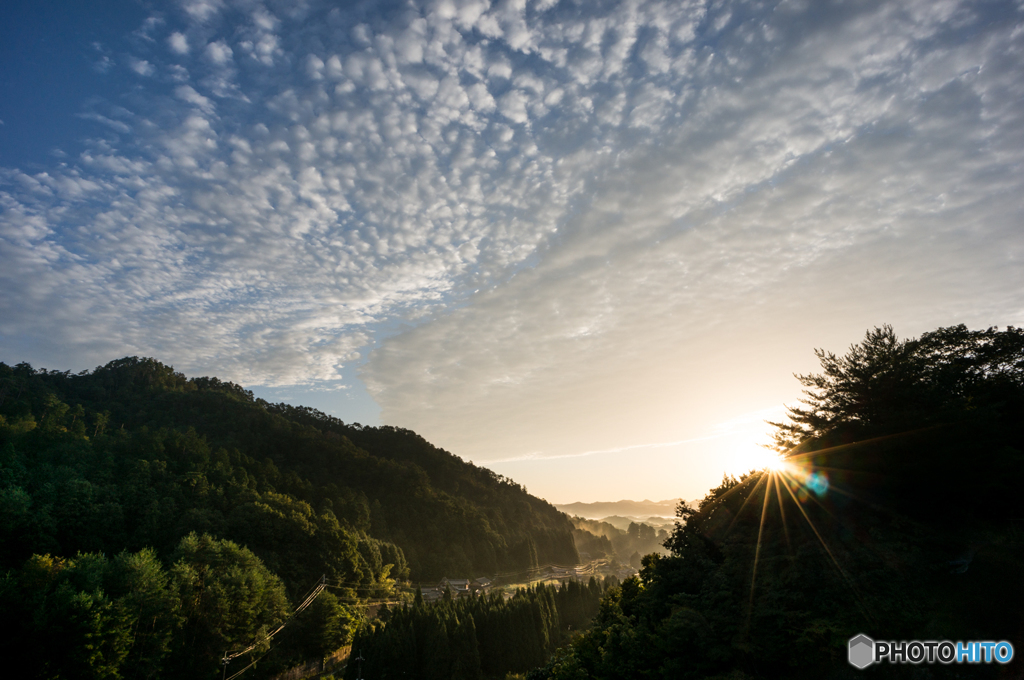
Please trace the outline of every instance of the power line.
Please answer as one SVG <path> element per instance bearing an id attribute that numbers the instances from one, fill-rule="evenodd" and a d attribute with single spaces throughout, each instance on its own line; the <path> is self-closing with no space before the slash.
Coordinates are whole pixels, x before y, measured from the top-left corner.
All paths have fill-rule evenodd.
<path id="1" fill-rule="evenodd" d="M 347 590 L 364 591 L 378 589 L 380 585 L 349 582 L 328 582 L 325 574 L 307 593 L 304 599 L 289 616 L 287 620 L 272 631 L 255 641 L 245 649 L 235 652 L 225 652 L 222 661 L 225 677 L 228 664 L 233 660 L 251 652 L 258 647 L 269 642 L 291 622 L 295 616 L 310 606 L 323 591 L 328 588 Z M 572 571 L 573 576 L 593 575 L 598 567 L 606 562 L 601 560 L 591 562 L 585 567 L 548 564 L 531 567 L 520 571 L 506 572 L 494 575 L 493 579 L 524 576 L 530 582 L 545 580 L 545 574 L 553 570 Z M 370 599 L 336 598 L 349 606 L 362 607 L 402 604 L 402 601 L 391 598 Z M 225 680 L 236 678 L 254 665 L 277 646 L 270 647 L 264 654 Z M 413 593 L 416 589 L 409 587 L 397 588 L 403 593 Z"/>
<path id="2" fill-rule="evenodd" d="M 222 661 L 225 672 L 221 675 L 226 675 L 227 666 L 233 660 L 248 653 L 271 640 L 293 620 L 295 616 L 311 605 L 323 590 L 327 587 L 325 574 L 321 579 L 309 592 L 304 600 L 289 616 L 287 620 L 271 632 L 258 639 L 245 649 L 230 653 L 225 651 Z M 272 646 L 265 654 L 225 680 L 231 680 L 246 671 L 273 649 Z"/>

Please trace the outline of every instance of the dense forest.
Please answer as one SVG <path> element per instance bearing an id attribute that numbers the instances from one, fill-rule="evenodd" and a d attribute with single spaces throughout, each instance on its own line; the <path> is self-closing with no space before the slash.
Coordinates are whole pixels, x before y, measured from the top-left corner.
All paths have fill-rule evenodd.
<path id="1" fill-rule="evenodd" d="M 435 580 L 444 575 L 470 577 L 527 569 L 544 563 L 577 564 L 569 518 L 515 483 L 440 450 L 406 429 L 349 425 L 312 409 L 263 402 L 237 385 L 214 378 L 188 378 L 155 360 L 131 357 L 79 374 L 0 364 L 0 570 L 0 605 L 5 611 L 0 647 L 8 658 L 27 659 L 38 677 L 203 677 L 217 673 L 220 654 L 252 643 L 287 620 L 295 622 L 275 641 L 277 665 L 319 655 L 348 641 L 356 628 L 356 605 L 367 598 L 388 595 L 397 580 Z M 297 618 L 291 613 L 323 578 L 334 586 Z M 42 653 L 61 637 L 65 654 Z"/>
<path id="2" fill-rule="evenodd" d="M 1024 495 L 1019 491 L 1024 469 L 1024 329 L 972 331 L 957 325 L 901 341 L 890 327 L 875 328 L 844 356 L 818 351 L 823 373 L 797 376 L 806 389 L 803 404 L 790 410 L 789 422 L 777 424 L 777 445 L 783 457 L 777 468 L 726 479 L 695 506 L 680 506 L 680 521 L 666 543 L 669 556 L 647 555 L 640 573 L 606 595 L 594 626 L 529 674 L 529 680 L 650 679 L 855 678 L 866 672 L 878 677 L 1021 677 L 1021 658 L 1008 665 L 881 664 L 860 672 L 847 663 L 847 640 L 861 632 L 876 640 L 1010 640 L 1019 655 L 1024 649 Z"/>
<path id="3" fill-rule="evenodd" d="M 543 584 L 517 591 L 510 600 L 497 593 L 484 597 L 452 598 L 448 592 L 443 601 L 425 605 L 419 597 L 413 606 L 382 612 L 374 624 L 363 628 L 352 646 L 363 660 L 348 665 L 344 679 L 400 677 L 420 678 L 424 680 L 480 680 L 484 678 L 504 678 L 509 673 L 522 673 L 544 663 L 550 654 L 576 631 L 586 628 L 597 612 L 604 588 L 592 577 L 587 585 L 574 580 L 557 587 Z M 614 577 L 609 577 L 608 584 L 615 583 Z"/>

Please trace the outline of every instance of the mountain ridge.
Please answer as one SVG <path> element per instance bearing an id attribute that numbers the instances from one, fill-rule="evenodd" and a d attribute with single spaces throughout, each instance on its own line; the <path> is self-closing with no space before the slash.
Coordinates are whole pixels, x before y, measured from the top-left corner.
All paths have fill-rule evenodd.
<path id="1" fill-rule="evenodd" d="M 577 502 L 565 504 L 553 504 L 557 509 L 570 515 L 583 517 L 589 519 L 600 519 L 611 516 L 642 517 L 657 517 L 670 518 L 676 516 L 676 508 L 683 499 L 677 498 L 658 501 L 645 500 L 641 501 L 626 500 L 590 502 L 592 503 Z"/>
<path id="2" fill-rule="evenodd" d="M 472 577 L 529 568 L 545 563 L 577 563 L 570 519 L 544 500 L 528 494 L 521 485 L 430 444 L 418 434 L 401 428 L 352 426 L 312 408 L 267 403 L 240 386 L 211 377 L 189 378 L 152 358 L 126 357 L 80 374 L 0 364 L 0 448 L 8 447 L 0 467 L 11 470 L 1 485 L 25 497 L 36 512 L 20 517 L 0 555 L 0 566 L 13 567 L 36 551 L 71 556 L 77 551 L 139 550 L 150 545 L 164 556 L 190 531 L 205 532 L 249 546 L 294 590 L 327 572 L 357 582 L 385 579 L 385 564 L 393 564 L 392 577 L 426 580 L 459 574 Z M 66 492 L 48 492 L 52 475 L 71 475 Z M 80 501 L 89 512 L 104 506 L 111 517 L 80 516 L 70 506 Z M 304 554 L 319 556 L 305 565 L 295 558 L 300 536 Z M 323 542 L 332 535 L 338 546 Z"/>

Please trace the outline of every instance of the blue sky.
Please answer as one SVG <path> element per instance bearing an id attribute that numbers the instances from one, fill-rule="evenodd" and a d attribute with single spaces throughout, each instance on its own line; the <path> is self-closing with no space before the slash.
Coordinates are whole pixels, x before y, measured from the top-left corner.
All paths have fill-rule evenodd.
<path id="1" fill-rule="evenodd" d="M 458 455 L 495 469 L 555 502 L 699 496 L 727 471 L 748 463 L 782 405 L 800 397 L 792 372 L 813 371 L 815 346 L 841 352 L 874 325 L 890 323 L 904 336 L 956 323 L 979 327 L 1023 324 L 1024 10 L 1019 2 L 505 2 L 463 1 L 370 3 L 184 0 L 174 3 L 4 3 L 0 15 L 0 360 L 79 371 L 125 355 L 155 356 L 189 375 L 214 375 L 244 384 L 266 398 L 314 405 L 347 421 L 407 426 Z"/>

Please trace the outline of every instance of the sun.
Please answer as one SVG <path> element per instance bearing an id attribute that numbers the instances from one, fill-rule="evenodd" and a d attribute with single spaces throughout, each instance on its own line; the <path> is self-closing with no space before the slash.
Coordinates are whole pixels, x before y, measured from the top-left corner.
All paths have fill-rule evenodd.
<path id="1" fill-rule="evenodd" d="M 767 470 L 774 472 L 781 472 L 785 466 L 785 462 L 776 451 L 755 445 L 746 445 L 735 448 L 726 455 L 726 472 L 731 475 L 738 476 L 751 471 Z"/>

